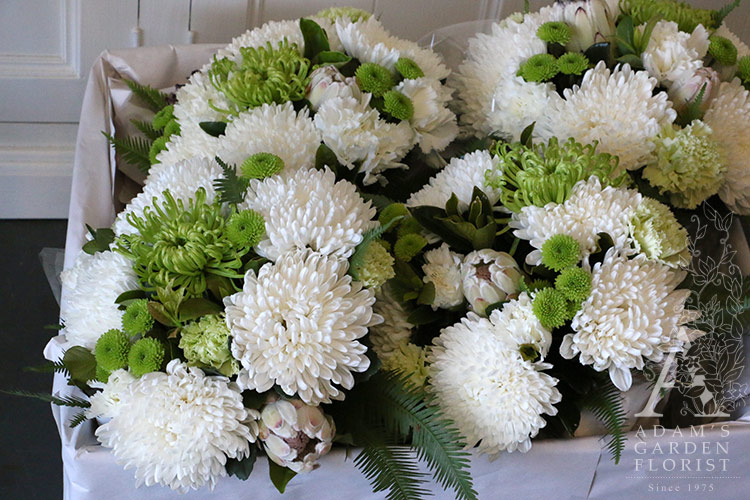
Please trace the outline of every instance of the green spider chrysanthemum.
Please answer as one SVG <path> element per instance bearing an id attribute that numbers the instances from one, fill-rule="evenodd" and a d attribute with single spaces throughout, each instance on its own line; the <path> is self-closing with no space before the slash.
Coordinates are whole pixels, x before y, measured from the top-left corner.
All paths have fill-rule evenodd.
<path id="1" fill-rule="evenodd" d="M 542 40 L 549 43 L 556 43 L 562 45 L 567 44 L 571 37 L 571 31 L 569 26 L 563 22 L 546 22 L 539 27 L 537 31 L 537 36 Z"/>
<path id="2" fill-rule="evenodd" d="M 199 320 L 188 323 L 181 329 L 179 345 L 189 363 L 201 367 L 209 367 L 214 368 L 227 377 L 239 373 L 239 365 L 233 358 L 229 349 L 229 339 L 230 333 L 223 314 L 202 316 Z"/>
<path id="3" fill-rule="evenodd" d="M 395 70 L 405 79 L 415 79 L 419 78 L 424 77 L 424 73 L 422 69 L 418 66 L 416 62 L 409 58 L 404 57 L 400 57 L 395 64 Z"/>
<path id="4" fill-rule="evenodd" d="M 96 368 L 96 380 L 106 384 L 108 381 L 111 374 L 111 372 L 107 370 L 106 370 L 99 365 L 97 365 Z"/>
<path id="5" fill-rule="evenodd" d="M 550 54 L 545 53 L 532 56 L 520 66 L 517 75 L 522 77 L 526 82 L 536 82 L 540 83 L 548 81 L 555 77 L 559 71 L 556 58 Z"/>
<path id="6" fill-rule="evenodd" d="M 570 267 L 562 271 L 555 281 L 555 288 L 568 300 L 574 302 L 581 302 L 587 298 L 591 291 L 591 285 L 592 279 L 590 273 L 579 267 Z"/>
<path id="7" fill-rule="evenodd" d="M 384 208 L 380 214 L 378 218 L 380 225 L 384 226 L 391 222 L 394 219 L 398 217 L 405 217 L 409 215 L 408 210 L 404 204 L 400 203 L 392 203 Z M 393 229 L 399 223 L 395 223 L 394 226 L 389 227 L 389 231 Z"/>
<path id="8" fill-rule="evenodd" d="M 577 52 L 567 52 L 558 58 L 557 62 L 559 71 L 566 75 L 581 75 L 589 68 L 589 60 L 585 55 Z"/>
<path id="9" fill-rule="evenodd" d="M 205 190 L 200 188 L 186 206 L 182 200 L 175 200 L 169 191 L 164 192 L 164 201 L 144 210 L 142 218 L 131 212 L 126 219 L 138 232 L 134 234 L 120 236 L 115 249 L 135 262 L 133 268 L 139 278 L 142 288 L 149 291 L 157 288 L 184 289 L 187 297 L 198 297 L 206 290 L 206 276 L 212 274 L 228 277 L 241 277 L 242 257 L 250 249 L 236 246 L 227 236 L 225 229 L 226 222 L 219 203 L 207 204 Z"/>
<path id="10" fill-rule="evenodd" d="M 167 136 L 161 136 L 154 140 L 149 151 L 149 160 L 152 165 L 158 163 L 157 156 L 160 152 L 166 149 L 166 145 L 169 139 Z"/>
<path id="11" fill-rule="evenodd" d="M 265 152 L 261 152 L 249 156 L 242 164 L 240 168 L 241 176 L 250 179 L 263 179 L 280 173 L 284 167 L 284 162 L 280 157 L 274 154 Z"/>
<path id="12" fill-rule="evenodd" d="M 569 267 L 576 266 L 579 262 L 581 258 L 581 252 L 580 245 L 573 237 L 563 234 L 557 234 L 544 242 L 541 249 L 541 259 L 543 264 L 548 268 L 558 272 Z"/>
<path id="13" fill-rule="evenodd" d="M 364 92 L 368 92 L 377 97 L 381 97 L 394 86 L 394 81 L 390 71 L 386 68 L 375 63 L 364 63 L 358 67 L 355 73 L 357 83 Z"/>
<path id="14" fill-rule="evenodd" d="M 127 366 L 128 362 L 128 354 L 131 347 L 129 336 L 120 330 L 113 329 L 104 333 L 98 340 L 95 346 L 94 352 L 97 365 L 110 372 Z"/>
<path id="15" fill-rule="evenodd" d="M 384 246 L 378 241 L 374 241 L 369 244 L 365 250 L 360 265 L 352 266 L 351 273 L 357 280 L 362 282 L 366 288 L 378 288 L 396 275 L 393 267 L 395 262 L 392 256 Z"/>
<path id="16" fill-rule="evenodd" d="M 372 15 L 371 13 L 361 9 L 347 6 L 341 7 L 330 7 L 319 11 L 315 16 L 327 19 L 333 22 L 340 18 L 344 17 L 348 18 L 353 22 L 363 21 L 369 19 Z"/>
<path id="17" fill-rule="evenodd" d="M 689 262 L 691 257 L 687 230 L 678 222 L 669 207 L 652 198 L 644 197 L 634 214 L 630 222 L 630 230 L 637 250 L 651 260 L 658 260 L 672 267 L 686 266 Z"/>
<path id="18" fill-rule="evenodd" d="M 744 83 L 750 81 L 750 56 L 744 56 L 738 59 L 737 66 L 737 77 L 741 79 Z"/>
<path id="19" fill-rule="evenodd" d="M 736 64 L 738 52 L 736 46 L 727 38 L 716 35 L 712 35 L 709 39 L 709 54 L 720 64 L 728 66 Z"/>
<path id="20" fill-rule="evenodd" d="M 414 115 L 414 107 L 410 98 L 404 94 L 394 90 L 392 90 L 385 93 L 384 98 L 384 107 L 385 111 L 395 118 L 404 121 L 408 120 Z"/>
<path id="21" fill-rule="evenodd" d="M 155 115 L 152 120 L 152 125 L 155 130 L 161 130 L 165 128 L 174 118 L 173 112 L 175 107 L 172 105 L 168 105 L 163 108 L 157 113 Z"/>
<path id="22" fill-rule="evenodd" d="M 215 59 L 209 71 L 209 77 L 214 87 L 222 93 L 236 108 L 231 110 L 218 109 L 218 111 L 236 115 L 243 110 L 273 103 L 282 104 L 289 101 L 296 101 L 304 98 L 306 86 L 309 82 L 310 61 L 302 56 L 296 44 L 290 44 L 285 40 L 274 48 L 269 41 L 265 47 L 244 47 L 240 49 L 241 60 L 238 64 L 227 58 Z"/>
<path id="23" fill-rule="evenodd" d="M 548 144 L 538 144 L 528 147 L 518 143 L 499 143 L 492 152 L 500 158 L 497 169 L 487 170 L 485 175 L 487 185 L 496 189 L 501 189 L 501 200 L 503 205 L 514 212 L 518 212 L 525 206 L 543 206 L 550 202 L 563 203 L 567 198 L 572 188 L 577 182 L 589 179 L 593 174 L 598 177 L 603 187 L 608 186 L 618 187 L 628 179 L 626 171 L 613 178 L 612 173 L 617 170 L 618 157 L 605 153 L 597 153 L 595 144 L 583 146 L 571 138 L 560 144 L 556 138 L 551 138 Z"/>
<path id="24" fill-rule="evenodd" d="M 253 210 L 244 210 L 232 215 L 228 220 L 226 224 L 226 236 L 231 242 L 240 247 L 245 247 L 249 248 L 257 245 L 265 234 L 265 222 L 263 216 L 259 213 Z"/>
<path id="25" fill-rule="evenodd" d="M 128 305 L 122 318 L 122 327 L 124 332 L 131 336 L 142 334 L 150 330 L 154 324 L 154 320 L 149 311 L 147 299 L 139 299 L 132 302 Z"/>
<path id="26" fill-rule="evenodd" d="M 163 364 L 165 355 L 165 350 L 163 345 L 158 339 L 147 337 L 139 340 L 134 343 L 131 348 L 128 357 L 128 363 L 132 374 L 136 377 L 140 377 L 144 374 L 160 370 Z"/>
<path id="27" fill-rule="evenodd" d="M 622 14 L 632 16 L 635 26 L 647 23 L 653 18 L 662 19 L 677 23 L 680 31 L 692 33 L 697 26 L 701 24 L 708 29 L 718 28 L 719 24 L 715 11 L 705 9 L 693 8 L 689 4 L 675 0 L 621 0 L 619 4 Z"/>
<path id="28" fill-rule="evenodd" d="M 533 312 L 543 326 L 549 330 L 562 326 L 569 318 L 569 311 L 567 302 L 564 296 L 560 292 L 553 288 L 546 288 L 539 291 L 536 295 L 533 302 L 532 307 Z"/>
<path id="29" fill-rule="evenodd" d="M 394 245 L 394 253 L 397 258 L 403 261 L 408 262 L 420 252 L 427 244 L 426 240 L 422 235 L 412 233 L 399 238 Z"/>

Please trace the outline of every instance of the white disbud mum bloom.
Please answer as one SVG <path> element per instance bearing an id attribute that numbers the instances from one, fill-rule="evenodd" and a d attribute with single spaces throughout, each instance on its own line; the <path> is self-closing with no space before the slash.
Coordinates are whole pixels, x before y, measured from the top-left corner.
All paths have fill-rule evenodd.
<path id="1" fill-rule="evenodd" d="M 424 253 L 426 263 L 421 267 L 425 275 L 423 279 L 425 283 L 432 283 L 435 288 L 435 297 L 432 304 L 433 311 L 439 308 L 449 308 L 461 304 L 464 299 L 462 285 L 461 268 L 460 270 L 462 256 L 450 251 L 448 244 L 444 243 L 438 248 Z"/>
<path id="2" fill-rule="evenodd" d="M 520 287 L 520 282 L 523 276 L 515 260 L 509 254 L 488 249 L 484 249 L 468 254 L 461 265 L 461 275 L 464 295 L 469 302 L 473 311 L 479 314 L 484 314 L 486 307 L 492 304 L 517 297 Z"/>
<path id="3" fill-rule="evenodd" d="M 306 99 L 310 102 L 310 106 L 313 111 L 317 111 L 324 102 L 336 97 L 353 97 L 357 99 L 361 99 L 361 92 L 354 78 L 350 77 L 345 77 L 333 66 L 328 65 L 319 68 L 312 72 L 309 83 L 306 90 Z"/>
<path id="4" fill-rule="evenodd" d="M 289 468 L 297 473 L 309 472 L 318 467 L 317 460 L 331 449 L 332 441 L 335 434 L 335 425 L 332 418 L 324 413 L 319 406 L 308 405 L 298 399 L 282 399 L 277 395 L 272 393 L 268 398 L 266 406 L 262 409 L 259 427 L 259 438 L 269 458 L 278 465 Z"/>
<path id="5" fill-rule="evenodd" d="M 668 92 L 669 97 L 673 104 L 674 109 L 679 113 L 684 112 L 688 105 L 696 99 L 698 95 L 705 86 L 700 106 L 701 111 L 705 112 L 708 108 L 712 99 L 717 95 L 721 81 L 718 73 L 711 68 L 701 67 L 693 72 L 687 72 L 683 74 L 669 87 Z"/>
<path id="6" fill-rule="evenodd" d="M 563 19 L 571 28 L 571 38 L 566 47 L 571 51 L 584 51 L 596 43 L 611 41 L 615 33 L 615 20 L 618 14 L 609 3 L 603 0 L 587 0 L 582 2 L 558 1 L 564 5 L 563 12 Z"/>

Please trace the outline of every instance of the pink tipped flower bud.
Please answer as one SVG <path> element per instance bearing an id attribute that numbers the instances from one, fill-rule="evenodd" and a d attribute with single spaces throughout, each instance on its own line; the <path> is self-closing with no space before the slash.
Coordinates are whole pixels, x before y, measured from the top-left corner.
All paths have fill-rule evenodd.
<path id="1" fill-rule="evenodd" d="M 306 89 L 306 98 L 310 103 L 311 108 L 315 111 L 326 101 L 332 98 L 345 96 L 359 98 L 361 94 L 354 78 L 345 78 L 334 66 L 323 66 L 312 72 L 310 82 Z"/>
<path id="2" fill-rule="evenodd" d="M 679 113 L 684 112 L 688 105 L 696 99 L 704 86 L 705 88 L 700 106 L 701 111 L 705 112 L 707 110 L 711 100 L 716 96 L 720 85 L 720 78 L 717 72 L 711 68 L 701 67 L 695 71 L 679 77 L 675 82 L 668 90 L 668 94 L 675 110 Z"/>

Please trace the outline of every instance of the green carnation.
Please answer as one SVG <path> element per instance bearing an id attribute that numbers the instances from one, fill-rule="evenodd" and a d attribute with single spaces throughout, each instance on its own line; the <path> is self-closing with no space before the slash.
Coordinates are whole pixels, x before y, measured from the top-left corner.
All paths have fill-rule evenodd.
<path id="1" fill-rule="evenodd" d="M 543 243 L 541 250 L 541 259 L 543 264 L 550 269 L 558 271 L 577 265 L 581 259 L 581 252 L 580 245 L 573 237 L 563 234 L 558 234 L 550 238 Z"/>
<path id="2" fill-rule="evenodd" d="M 223 314 L 202 316 L 198 321 L 194 321 L 187 324 L 181 329 L 179 345 L 189 363 L 201 367 L 208 367 L 216 369 L 225 376 L 230 376 L 239 372 L 239 366 L 233 358 L 229 349 L 229 339 L 230 333 Z"/>
<path id="3" fill-rule="evenodd" d="M 263 216 L 259 213 L 253 210 L 244 210 L 232 215 L 228 220 L 226 226 L 226 236 L 235 246 L 251 248 L 257 245 L 265 234 L 265 222 Z"/>
<path id="4" fill-rule="evenodd" d="M 517 75 L 522 77 L 526 82 L 545 82 L 550 80 L 556 76 L 559 71 L 556 59 L 552 54 L 543 53 L 532 56 L 520 66 Z"/>
<path id="5" fill-rule="evenodd" d="M 270 153 L 262 152 L 251 155 L 243 162 L 240 168 L 241 176 L 250 179 L 264 179 L 277 174 L 283 170 L 284 166 L 284 161 L 278 156 Z"/>
<path id="6" fill-rule="evenodd" d="M 424 73 L 417 63 L 411 59 L 403 57 L 400 57 L 395 65 L 395 70 L 405 79 L 416 79 L 424 77 Z"/>
<path id="7" fill-rule="evenodd" d="M 547 144 L 536 144 L 528 147 L 519 143 L 499 143 L 492 152 L 499 157 L 498 166 L 485 172 L 487 186 L 501 190 L 501 203 L 513 212 L 519 212 L 525 206 L 543 206 L 549 203 L 563 203 L 568 197 L 574 185 L 581 180 L 587 180 L 593 175 L 598 177 L 603 186 L 617 187 L 625 183 L 628 178 L 627 171 L 613 177 L 618 165 L 618 158 L 609 154 L 596 152 L 596 145 L 582 145 L 571 138 L 560 144 L 556 138 L 551 138 Z"/>
<path id="8" fill-rule="evenodd" d="M 387 281 L 395 276 L 394 265 L 394 259 L 385 247 L 378 241 L 373 241 L 366 247 L 360 265 L 352 265 L 351 272 L 355 279 L 362 282 L 366 288 L 379 288 Z"/>
<path id="9" fill-rule="evenodd" d="M 132 374 L 136 377 L 140 377 L 144 374 L 160 370 L 163 364 L 165 356 L 165 350 L 161 342 L 154 338 L 147 337 L 139 340 L 134 343 L 131 348 L 128 357 L 128 363 Z"/>
<path id="10" fill-rule="evenodd" d="M 565 22 L 546 22 L 539 27 L 537 31 L 537 36 L 542 40 L 549 43 L 556 43 L 561 45 L 565 45 L 570 41 L 571 35 L 570 27 Z"/>
<path id="11" fill-rule="evenodd" d="M 167 149 L 166 145 L 169 139 L 167 136 L 161 136 L 154 140 L 149 151 L 149 160 L 152 165 L 158 163 L 157 157 L 160 152 Z"/>
<path id="12" fill-rule="evenodd" d="M 750 81 L 750 56 L 742 56 L 738 61 L 737 77 L 738 77 L 744 82 Z"/>
<path id="13" fill-rule="evenodd" d="M 569 318 L 569 311 L 567 302 L 562 293 L 553 288 L 546 288 L 537 292 L 532 305 L 532 309 L 535 315 L 543 326 L 550 330 L 562 326 Z"/>
<path id="14" fill-rule="evenodd" d="M 243 264 L 241 258 L 250 249 L 236 246 L 226 235 L 225 222 L 220 203 L 207 204 L 205 190 L 200 188 L 186 206 L 182 200 L 175 200 L 169 191 L 164 192 L 164 201 L 144 210 L 143 215 L 129 214 L 127 220 L 136 229 L 138 233 L 121 236 L 117 241 L 116 250 L 134 261 L 133 269 L 139 278 L 142 288 L 149 291 L 159 288 L 172 289 L 184 289 L 187 297 L 198 297 L 206 290 L 206 275 L 212 274 L 231 277 L 240 277 Z"/>
<path id="15" fill-rule="evenodd" d="M 348 18 L 353 22 L 363 21 L 369 19 L 372 15 L 371 13 L 361 9 L 347 6 L 341 7 L 330 7 L 319 11 L 315 16 L 316 17 L 324 18 L 334 22 L 340 18 Z"/>
<path id="16" fill-rule="evenodd" d="M 152 125 L 155 130 L 162 130 L 172 121 L 174 117 L 173 113 L 174 109 L 174 105 L 168 105 L 163 108 L 153 117 L 152 121 Z"/>
<path id="17" fill-rule="evenodd" d="M 428 370 L 426 364 L 426 349 L 410 343 L 405 345 L 401 345 L 392 352 L 382 358 L 382 367 L 385 371 L 398 373 L 409 383 L 420 389 L 424 386 L 428 377 Z"/>
<path id="18" fill-rule="evenodd" d="M 579 303 L 588 298 L 591 291 L 591 285 L 592 281 L 591 274 L 584 270 L 578 267 L 571 267 L 562 271 L 555 281 L 555 287 L 567 300 Z"/>
<path id="19" fill-rule="evenodd" d="M 122 318 L 122 327 L 124 332 L 131 336 L 145 333 L 152 328 L 154 324 L 154 320 L 149 311 L 147 299 L 139 299 L 132 302 L 128 305 Z"/>
<path id="20" fill-rule="evenodd" d="M 658 260 L 672 267 L 685 266 L 689 263 L 690 259 L 689 243 L 687 230 L 678 222 L 669 207 L 651 198 L 644 197 L 630 221 L 630 230 L 634 240 L 637 251 L 642 253 L 652 260 Z"/>
<path id="21" fill-rule="evenodd" d="M 728 39 L 724 37 L 714 35 L 709 38 L 709 54 L 720 64 L 728 66 L 732 66 L 736 63 L 738 54 L 737 49 L 733 43 Z"/>
<path id="22" fill-rule="evenodd" d="M 118 329 L 112 329 L 103 334 L 98 340 L 95 346 L 94 352 L 97 365 L 102 367 L 103 370 L 112 371 L 119 369 L 124 368 L 128 365 L 128 355 L 131 348 L 130 340 L 127 334 Z"/>
<path id="23" fill-rule="evenodd" d="M 398 259 L 407 262 L 417 255 L 427 244 L 426 239 L 421 235 L 412 233 L 399 238 L 394 245 L 394 253 Z"/>
<path id="24" fill-rule="evenodd" d="M 240 62 L 225 58 L 215 58 L 208 73 L 212 85 L 226 97 L 236 108 L 228 110 L 216 109 L 221 112 L 236 115 L 243 110 L 273 103 L 282 104 L 286 102 L 302 100 L 309 82 L 310 61 L 302 56 L 296 44 L 290 44 L 286 40 L 274 47 L 270 42 L 264 47 L 240 47 Z"/>
<path id="25" fill-rule="evenodd" d="M 693 8 L 689 4 L 675 0 L 621 0 L 619 4 L 622 14 L 631 16 L 636 26 L 647 23 L 653 18 L 662 19 L 677 23 L 680 31 L 692 33 L 697 26 L 701 24 L 708 29 L 718 28 L 720 24 L 715 11 L 704 9 Z"/>
<path id="26" fill-rule="evenodd" d="M 408 120 L 414 115 L 414 108 L 411 99 L 402 93 L 394 90 L 390 90 L 384 94 L 384 107 L 385 111 L 395 118 L 404 121 Z"/>
<path id="27" fill-rule="evenodd" d="M 727 167 L 719 145 L 713 138 L 711 128 L 703 122 L 696 120 L 683 129 L 677 129 L 671 126 L 666 126 L 654 141 L 656 146 L 650 161 L 643 171 L 643 176 L 662 194 L 668 194 L 673 205 L 679 208 L 693 209 L 710 196 L 716 194 L 724 181 L 724 175 Z"/>
<path id="28" fill-rule="evenodd" d="M 585 55 L 577 52 L 567 52 L 558 58 L 558 67 L 560 72 L 567 75 L 581 75 L 589 68 L 589 60 Z"/>
<path id="29" fill-rule="evenodd" d="M 362 90 L 370 93 L 376 97 L 381 97 L 394 86 L 394 80 L 389 70 L 383 66 L 373 63 L 364 63 L 358 67 L 355 73 L 357 83 Z"/>
<path id="30" fill-rule="evenodd" d="M 384 226 L 391 222 L 394 219 L 398 217 L 405 217 L 409 215 L 409 212 L 405 205 L 401 203 L 392 203 L 384 208 L 381 212 L 378 218 L 380 225 Z M 389 228 L 389 231 L 393 229 L 394 225 Z"/>

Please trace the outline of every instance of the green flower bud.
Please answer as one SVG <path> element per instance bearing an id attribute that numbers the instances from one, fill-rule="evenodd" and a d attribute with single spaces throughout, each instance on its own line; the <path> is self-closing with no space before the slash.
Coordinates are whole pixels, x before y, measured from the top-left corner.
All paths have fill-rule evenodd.
<path id="1" fill-rule="evenodd" d="M 422 228 L 416 218 L 410 216 L 402 220 L 399 225 L 397 231 L 397 237 L 401 238 L 402 237 L 409 234 L 421 234 Z"/>
<path id="2" fill-rule="evenodd" d="M 128 363 L 132 374 L 136 377 L 140 377 L 144 374 L 160 370 L 164 360 L 165 354 L 165 350 L 161 342 L 154 338 L 147 337 L 136 341 L 131 348 L 128 357 Z"/>
<path id="3" fill-rule="evenodd" d="M 424 73 L 417 63 L 411 59 L 403 57 L 400 57 L 396 63 L 395 66 L 396 71 L 405 79 L 415 79 L 419 78 L 424 77 Z"/>
<path id="4" fill-rule="evenodd" d="M 264 218 L 261 214 L 253 210 L 244 210 L 234 214 L 228 219 L 225 231 L 226 237 L 235 245 L 241 247 L 253 247 L 257 245 L 265 234 Z"/>
<path id="5" fill-rule="evenodd" d="M 152 328 L 154 324 L 154 320 L 148 309 L 148 299 L 139 299 L 130 303 L 127 307 L 122 319 L 122 327 L 124 332 L 131 336 L 145 333 Z"/>
<path id="6" fill-rule="evenodd" d="M 742 56 L 738 61 L 737 77 L 738 77 L 744 82 L 750 81 L 750 56 Z"/>
<path id="7" fill-rule="evenodd" d="M 103 334 L 96 343 L 94 352 L 97 365 L 110 372 L 127 366 L 129 350 L 131 347 L 129 338 L 122 330 L 112 329 Z"/>
<path id="8" fill-rule="evenodd" d="M 397 258 L 403 261 L 408 262 L 420 252 L 427 244 L 427 242 L 425 238 L 418 234 L 407 234 L 397 240 L 394 246 L 394 252 Z"/>
<path id="9" fill-rule="evenodd" d="M 578 267 L 571 267 L 562 271 L 555 281 L 555 285 L 557 290 L 562 293 L 567 300 L 580 303 L 588 297 L 591 291 L 591 275 L 586 271 Z"/>
<path id="10" fill-rule="evenodd" d="M 172 119 L 166 126 L 164 130 L 164 136 L 170 137 L 173 135 L 179 135 L 181 131 L 181 128 L 179 124 L 176 119 Z"/>
<path id="11" fill-rule="evenodd" d="M 394 90 L 392 90 L 385 93 L 384 98 L 384 107 L 385 111 L 395 118 L 403 121 L 408 120 L 414 115 L 414 108 L 411 99 L 402 93 Z"/>
<path id="12" fill-rule="evenodd" d="M 581 75 L 589 68 L 589 59 L 584 55 L 577 52 L 568 52 L 559 57 L 557 61 L 557 66 L 560 72 L 567 75 Z"/>
<path id="13" fill-rule="evenodd" d="M 562 45 L 567 44 L 571 37 L 571 31 L 568 25 L 563 22 L 546 22 L 539 27 L 537 31 L 537 36 L 542 40 L 549 43 L 556 43 Z"/>
<path id="14" fill-rule="evenodd" d="M 276 155 L 269 153 L 262 152 L 251 155 L 243 162 L 240 168 L 241 176 L 250 179 L 263 179 L 277 174 L 282 171 L 284 167 L 284 163 L 282 159 Z"/>
<path id="15" fill-rule="evenodd" d="M 528 82 L 545 82 L 550 80 L 556 76 L 559 71 L 556 59 L 550 54 L 544 53 L 532 56 L 520 66 L 517 75 L 521 77 Z"/>
<path id="16" fill-rule="evenodd" d="M 576 266 L 581 258 L 580 245 L 575 239 L 568 235 L 562 234 L 558 234 L 545 241 L 541 248 L 542 258 L 542 263 L 548 268 L 558 272 L 569 267 Z"/>
<path id="17" fill-rule="evenodd" d="M 376 97 L 382 96 L 394 86 L 394 80 L 389 70 L 382 66 L 374 63 L 364 63 L 358 67 L 355 73 L 357 83 L 362 90 L 370 93 Z"/>
<path id="18" fill-rule="evenodd" d="M 544 327 L 551 330 L 561 326 L 567 321 L 569 312 L 568 306 L 564 296 L 560 292 L 553 288 L 546 288 L 539 291 L 536 296 L 532 305 L 532 309 L 535 315 Z"/>
<path id="19" fill-rule="evenodd" d="M 738 54 L 737 49 L 733 43 L 728 39 L 724 37 L 714 35 L 709 38 L 709 54 L 719 63 L 726 66 L 731 66 L 736 63 Z"/>

